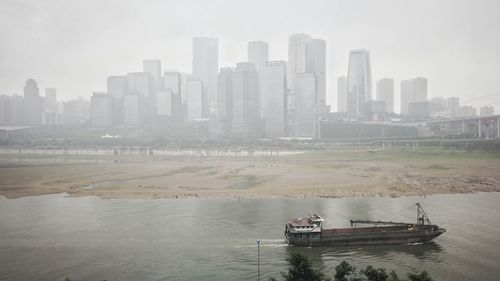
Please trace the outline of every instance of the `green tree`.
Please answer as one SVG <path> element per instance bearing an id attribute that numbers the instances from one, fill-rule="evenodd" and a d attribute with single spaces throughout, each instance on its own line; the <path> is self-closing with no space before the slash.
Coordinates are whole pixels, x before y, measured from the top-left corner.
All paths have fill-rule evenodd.
<path id="1" fill-rule="evenodd" d="M 388 277 L 387 273 L 386 273 L 385 269 L 381 268 L 375 269 L 375 268 L 371 266 L 367 266 L 366 269 L 362 270 L 361 271 L 360 273 L 366 276 L 368 281 L 387 281 Z"/>
<path id="2" fill-rule="evenodd" d="M 429 274 L 425 271 L 422 271 L 420 274 L 412 273 L 407 274 L 408 279 L 411 281 L 432 281 L 432 279 Z"/>
<path id="3" fill-rule="evenodd" d="M 387 280 L 388 281 L 402 281 L 395 272 L 394 270 L 390 272 L 388 277 Z"/>
<path id="4" fill-rule="evenodd" d="M 281 274 L 285 281 L 328 281 L 331 279 L 326 278 L 323 273 L 314 269 L 311 262 L 309 258 L 303 255 L 296 253 L 287 259 L 288 263 L 289 263 L 288 272 L 282 272 Z"/>
<path id="5" fill-rule="evenodd" d="M 337 281 L 346 281 L 350 280 L 347 278 L 349 277 L 355 273 L 356 268 L 347 262 L 345 261 L 343 261 L 335 268 L 336 272 L 334 276 L 334 280 Z"/>

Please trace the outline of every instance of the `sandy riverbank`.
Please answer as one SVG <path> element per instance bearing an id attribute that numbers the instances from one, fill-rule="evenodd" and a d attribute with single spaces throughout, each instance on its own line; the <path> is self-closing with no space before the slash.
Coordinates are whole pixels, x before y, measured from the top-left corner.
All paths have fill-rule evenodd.
<path id="1" fill-rule="evenodd" d="M 382 150 L 378 151 L 321 151 L 278 157 L 204 157 L 182 156 L 169 157 L 113 158 L 117 163 L 106 163 L 111 161 L 99 161 L 88 163 L 79 158 L 73 162 L 68 155 L 64 163 L 49 159 L 45 163 L 38 161 L 30 161 L 29 157 L 17 162 L 6 161 L 6 156 L 0 157 L 0 194 L 9 198 L 65 192 L 73 196 L 97 196 L 103 198 L 219 198 L 318 197 L 397 196 L 500 191 L 500 155 L 432 150 L 403 151 L 399 150 Z"/>

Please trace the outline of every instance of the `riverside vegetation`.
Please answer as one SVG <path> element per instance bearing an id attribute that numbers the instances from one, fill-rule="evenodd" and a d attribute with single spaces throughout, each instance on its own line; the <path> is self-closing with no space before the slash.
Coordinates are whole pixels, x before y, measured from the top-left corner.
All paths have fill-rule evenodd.
<path id="1" fill-rule="evenodd" d="M 309 258 L 301 254 L 296 253 L 290 256 L 287 260 L 289 264 L 288 271 L 280 273 L 284 281 L 366 281 L 431 281 L 433 280 L 425 270 L 419 273 L 408 273 L 406 276 L 407 279 L 401 279 L 393 270 L 388 274 L 384 268 L 375 268 L 371 266 L 368 266 L 364 269 L 357 271 L 355 266 L 351 265 L 349 262 L 343 261 L 335 268 L 333 279 L 329 278 L 322 272 L 313 268 L 312 263 Z M 274 278 L 270 278 L 269 281 L 278 281 Z"/>

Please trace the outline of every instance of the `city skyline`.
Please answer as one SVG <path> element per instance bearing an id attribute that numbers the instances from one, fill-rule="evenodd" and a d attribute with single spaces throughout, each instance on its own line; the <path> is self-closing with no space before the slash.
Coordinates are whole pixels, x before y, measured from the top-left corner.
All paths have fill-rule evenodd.
<path id="1" fill-rule="evenodd" d="M 261 40 L 269 43 L 269 60 L 287 60 L 287 39 L 290 34 L 303 32 L 326 41 L 327 103 L 336 111 L 336 77 L 347 74 L 348 53 L 351 49 L 364 48 L 371 51 L 373 82 L 385 77 L 395 78 L 395 83 L 414 77 L 420 76 L 429 78 L 429 96 L 459 96 L 464 103 L 471 99 L 474 106 L 480 106 L 498 100 L 476 101 L 475 97 L 499 91 L 500 81 L 494 78 L 500 76 L 499 30 L 490 27 L 498 26 L 500 19 L 494 16 L 500 5 L 493 1 L 482 2 L 480 7 L 471 3 L 442 1 L 438 3 L 427 1 L 417 3 L 389 1 L 366 3 L 323 2 L 324 10 L 314 5 L 303 7 L 297 2 L 271 2 L 266 10 L 261 2 L 235 9 L 240 3 L 217 2 L 210 4 L 202 2 L 190 1 L 175 6 L 178 12 L 166 19 L 170 27 L 160 21 L 160 16 L 173 2 L 152 2 L 145 6 L 133 1 L 122 7 L 115 7 L 111 1 L 98 9 L 95 2 L 86 2 L 73 17 L 50 17 L 64 11 L 65 4 L 48 1 L 45 5 L 16 1 L 5 4 L 0 22 L 7 27 L 17 24 L 16 29 L 3 28 L 0 32 L 1 42 L 9 42 L 1 47 L 3 58 L 0 68 L 0 94 L 21 94 L 24 81 L 28 78 L 35 78 L 41 88 L 56 87 L 61 99 L 68 100 L 81 96 L 88 99 L 93 91 L 103 91 L 107 88 L 103 77 L 137 71 L 144 59 L 156 58 L 162 61 L 162 70 L 172 69 L 191 74 L 191 37 L 205 35 L 219 38 L 219 67 L 230 66 L 237 62 L 246 61 L 247 45 L 250 41 Z M 117 8 L 120 14 L 137 16 L 135 21 L 111 20 L 105 16 L 113 8 Z M 270 16 L 281 7 L 288 20 L 279 21 Z M 37 44 L 21 44 L 24 37 L 36 39 Z M 406 19 L 401 27 L 393 27 L 392 23 L 401 18 Z M 190 10 L 189 23 L 178 14 Z M 230 26 L 219 24 L 218 18 L 235 22 Z M 204 7 L 214 12 L 207 15 L 199 14 Z M 352 19 L 348 16 L 358 10 L 362 16 Z M 467 29 L 462 22 L 471 17 L 479 19 L 468 22 Z M 452 13 L 444 13 L 451 2 L 454 7 Z M 399 104 L 399 90 L 396 86 L 395 104 Z M 412 7 L 415 15 L 407 14 L 407 6 Z M 305 15 L 302 19 L 290 19 L 301 13 Z M 66 28 L 52 28 L 60 24 L 69 26 Z M 422 15 L 426 16 L 426 22 L 419 20 Z M 215 9 L 223 4 L 227 9 Z M 383 21 L 379 15 L 388 15 Z M 88 18 L 93 19 L 87 27 Z M 81 33 L 70 32 L 71 28 Z"/>

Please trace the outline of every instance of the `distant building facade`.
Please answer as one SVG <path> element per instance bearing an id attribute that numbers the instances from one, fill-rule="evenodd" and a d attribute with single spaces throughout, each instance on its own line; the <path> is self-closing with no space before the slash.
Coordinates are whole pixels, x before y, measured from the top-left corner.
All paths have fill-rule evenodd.
<path id="1" fill-rule="evenodd" d="M 112 126 L 112 96 L 104 92 L 94 92 L 91 98 L 91 128 L 108 128 Z"/>
<path id="2" fill-rule="evenodd" d="M 337 112 L 347 112 L 347 77 L 345 76 L 341 76 L 337 78 Z"/>
<path id="3" fill-rule="evenodd" d="M 385 104 L 385 109 L 386 113 L 394 113 L 394 79 L 388 78 L 384 78 L 378 81 L 377 80 L 376 89 L 376 100 L 379 101 L 383 101 Z"/>
<path id="4" fill-rule="evenodd" d="M 480 108 L 480 116 L 482 117 L 489 116 L 493 116 L 494 114 L 494 107 L 492 106 L 484 106 Z"/>
<path id="5" fill-rule="evenodd" d="M 419 77 L 413 79 L 405 80 L 401 81 L 401 115 L 408 115 L 409 111 L 409 103 L 423 102 L 427 101 L 427 79 Z"/>
<path id="6" fill-rule="evenodd" d="M 261 93 L 261 113 L 264 123 L 265 137 L 282 137 L 286 136 L 286 114 L 287 110 L 286 105 L 287 85 L 286 80 L 286 61 L 270 61 L 262 68 Z"/>
<path id="7" fill-rule="evenodd" d="M 257 137 L 261 135 L 260 104 L 259 83 L 258 73 L 253 63 L 243 62 L 237 64 L 233 76 L 233 109 L 231 129 L 232 134 L 241 137 Z"/>
<path id="8" fill-rule="evenodd" d="M 42 100 L 39 94 L 39 89 L 37 84 L 34 79 L 28 79 L 25 84 L 24 90 L 24 94 L 23 123 L 25 125 L 42 125 Z"/>
<path id="9" fill-rule="evenodd" d="M 187 102 L 186 100 L 187 110 L 187 121 L 195 121 L 196 119 L 200 119 L 204 117 L 203 111 L 205 100 L 204 102 L 205 97 L 203 93 L 204 89 L 203 85 L 203 81 L 192 77 L 186 81 L 186 94 Z"/>
<path id="10" fill-rule="evenodd" d="M 203 116 L 206 117 L 210 114 L 214 114 L 216 112 L 217 94 L 217 77 L 219 69 L 218 39 L 211 37 L 195 37 L 193 40 L 193 63 L 192 74 L 194 78 L 199 79 L 202 83 L 203 89 L 202 94 L 207 96 L 203 99 L 207 101 L 203 105 Z"/>
<path id="11" fill-rule="evenodd" d="M 372 99 L 372 90 L 371 67 L 369 51 L 367 50 L 361 49 L 359 50 L 352 50 L 349 56 L 347 84 L 347 111 L 351 116 L 358 117 L 363 115 L 364 104 L 368 101 Z"/>

